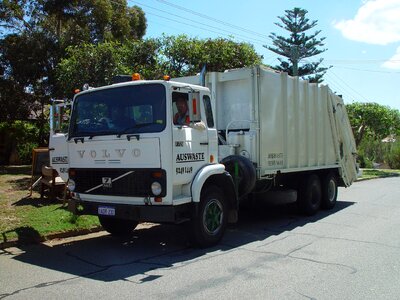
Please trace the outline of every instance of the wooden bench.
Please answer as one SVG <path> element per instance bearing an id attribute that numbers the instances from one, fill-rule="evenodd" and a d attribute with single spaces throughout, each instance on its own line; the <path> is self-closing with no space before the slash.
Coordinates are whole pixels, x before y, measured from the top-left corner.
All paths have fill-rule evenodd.
<path id="1" fill-rule="evenodd" d="M 40 194 L 42 199 L 46 189 L 50 190 L 49 191 L 49 199 L 50 199 L 54 200 L 55 198 L 56 192 L 60 192 L 62 191 L 66 192 L 66 184 L 62 179 L 61 177 L 57 176 L 57 172 L 51 167 L 50 167 L 43 165 L 41 171 L 41 180 L 40 178 L 41 187 Z"/>

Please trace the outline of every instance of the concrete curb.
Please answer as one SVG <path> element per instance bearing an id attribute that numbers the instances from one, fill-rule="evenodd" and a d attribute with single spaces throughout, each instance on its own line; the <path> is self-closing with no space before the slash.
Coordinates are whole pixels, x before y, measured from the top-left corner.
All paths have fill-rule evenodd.
<path id="1" fill-rule="evenodd" d="M 7 248 L 21 246 L 25 246 L 34 244 L 38 244 L 54 240 L 61 239 L 65 239 L 77 237 L 97 233 L 104 231 L 105 235 L 107 232 L 100 226 L 89 229 L 73 230 L 57 233 L 46 235 L 48 236 L 37 238 L 38 239 L 22 240 L 14 239 L 9 241 L 1 242 L 0 245 L 0 250 L 3 250 Z M 140 223 L 136 229 L 147 229 L 152 227 L 156 225 L 155 223 L 144 222 Z"/>
<path id="2" fill-rule="evenodd" d="M 63 232 L 58 233 L 50 234 L 46 236 L 35 239 L 27 240 L 11 239 L 13 240 L 5 241 L 0 243 L 0 250 L 3 250 L 7 248 L 19 246 L 24 246 L 34 244 L 38 244 L 47 241 L 55 239 L 60 239 L 85 235 L 98 232 L 103 231 L 103 228 L 100 226 L 97 227 L 89 229 L 75 230 Z"/>

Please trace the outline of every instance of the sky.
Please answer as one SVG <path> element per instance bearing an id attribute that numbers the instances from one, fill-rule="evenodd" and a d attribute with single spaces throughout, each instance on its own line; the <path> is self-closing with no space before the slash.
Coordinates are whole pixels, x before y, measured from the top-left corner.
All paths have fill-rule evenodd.
<path id="1" fill-rule="evenodd" d="M 216 0 L 186 1 L 182 0 L 128 0 L 128 6 L 137 5 L 144 10 L 147 20 L 147 30 L 145 38 L 161 37 L 163 33 L 170 35 L 186 34 L 190 37 L 205 38 L 230 38 L 238 42 L 247 42 L 253 45 L 257 53 L 263 56 L 263 63 L 273 66 L 278 65 L 277 55 L 262 46 L 273 44 L 269 35 L 273 32 L 287 37 L 287 33 L 274 24 L 279 21 L 278 16 L 283 16 L 285 11 L 297 7 L 308 10 L 308 19 L 318 21 L 317 25 L 309 31 L 310 35 L 316 30 L 322 30 L 318 37 L 325 37 L 324 47 L 328 50 L 318 56 L 308 59 L 314 61 L 322 57 L 324 66 L 331 66 L 324 78 L 324 82 L 336 93 L 342 95 L 345 103 L 362 102 L 374 102 L 400 110 L 400 0 L 338 0 L 334 1 L 310 0 L 232 0 L 228 1 Z"/>

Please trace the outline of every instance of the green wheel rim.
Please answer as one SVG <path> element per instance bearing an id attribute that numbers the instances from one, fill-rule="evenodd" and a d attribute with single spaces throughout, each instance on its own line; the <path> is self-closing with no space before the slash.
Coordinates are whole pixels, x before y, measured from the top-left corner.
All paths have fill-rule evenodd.
<path id="1" fill-rule="evenodd" d="M 223 217 L 223 211 L 222 204 L 216 199 L 212 199 L 212 200 L 208 202 L 204 210 L 203 217 L 203 222 L 205 231 L 209 234 L 214 235 L 218 233 L 222 225 Z"/>

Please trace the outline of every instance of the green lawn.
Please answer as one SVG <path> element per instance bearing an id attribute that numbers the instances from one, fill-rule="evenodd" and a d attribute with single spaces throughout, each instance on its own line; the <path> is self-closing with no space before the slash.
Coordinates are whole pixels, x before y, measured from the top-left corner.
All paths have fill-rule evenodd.
<path id="1" fill-rule="evenodd" d="M 377 178 L 389 177 L 400 176 L 400 170 L 382 169 L 363 169 L 361 178 L 358 179 L 361 180 Z"/>
<path id="2" fill-rule="evenodd" d="M 66 206 L 63 206 L 62 201 L 52 201 L 46 197 L 41 200 L 39 194 L 36 190 L 29 197 L 29 188 L 31 180 L 30 171 L 30 167 L 26 166 L 24 167 L 0 167 L 0 243 L 16 239 L 21 242 L 26 242 L 42 240 L 47 236 L 58 233 L 97 228 L 99 225 L 97 217 L 91 216 L 84 216 L 76 217 L 66 210 Z"/>

